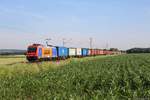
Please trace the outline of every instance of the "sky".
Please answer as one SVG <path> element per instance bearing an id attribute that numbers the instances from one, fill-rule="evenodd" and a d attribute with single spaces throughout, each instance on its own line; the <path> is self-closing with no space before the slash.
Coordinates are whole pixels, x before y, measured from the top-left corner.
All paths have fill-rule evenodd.
<path id="1" fill-rule="evenodd" d="M 45 39 L 50 38 L 49 44 L 55 45 L 62 46 L 62 40 L 64 37 L 66 42 L 65 46 L 70 47 L 89 47 L 89 38 L 91 37 L 93 40 L 92 44 L 94 48 L 112 48 L 112 47 L 121 49 L 125 50 L 134 47 L 150 47 L 150 27 L 149 29 L 150 23 L 150 0 L 0 0 L 0 49 L 26 49 L 28 45 L 34 43 L 38 43 L 45 44 Z"/>

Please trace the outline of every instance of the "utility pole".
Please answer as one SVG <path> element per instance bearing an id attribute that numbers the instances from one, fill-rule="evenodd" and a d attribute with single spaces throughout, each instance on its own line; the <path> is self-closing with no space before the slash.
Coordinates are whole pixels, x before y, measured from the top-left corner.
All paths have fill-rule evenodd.
<path id="1" fill-rule="evenodd" d="M 90 42 L 90 49 L 92 49 L 92 45 L 93 39 L 92 37 L 89 38 Z"/>
<path id="2" fill-rule="evenodd" d="M 65 40 L 67 39 L 63 38 L 62 41 L 63 39 L 63 48 L 65 45 Z"/>
<path id="3" fill-rule="evenodd" d="M 107 42 L 106 44 L 106 48 L 107 50 L 109 46 Z"/>

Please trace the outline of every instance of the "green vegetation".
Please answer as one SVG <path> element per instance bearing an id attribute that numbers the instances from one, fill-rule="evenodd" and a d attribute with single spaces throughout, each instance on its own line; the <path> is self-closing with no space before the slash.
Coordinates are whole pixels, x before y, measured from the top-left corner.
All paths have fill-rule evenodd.
<path id="1" fill-rule="evenodd" d="M 27 61 L 26 60 L 24 55 L 10 55 L 6 56 L 0 56 L 0 66 L 5 66 L 6 65 L 18 63 L 23 62 Z"/>
<path id="2" fill-rule="evenodd" d="M 49 70 L 51 68 L 58 68 L 63 66 L 73 61 L 85 61 L 90 60 L 96 58 L 94 57 L 88 57 L 80 59 L 76 58 L 71 58 L 66 60 L 54 61 L 41 62 L 37 63 L 30 63 L 26 60 L 25 56 L 21 56 L 15 55 L 16 56 L 12 55 L 8 55 L 10 56 L 0 56 L 0 77 L 7 76 L 7 77 L 11 77 L 13 75 L 18 74 L 16 75 L 20 74 L 24 74 L 31 73 L 29 74 L 33 73 L 31 74 L 40 73 L 38 72 Z M 109 56 L 98 56 L 100 57 L 96 57 L 99 58 L 104 58 Z"/>
<path id="3" fill-rule="evenodd" d="M 150 53 L 150 48 L 132 48 L 126 51 L 128 53 Z"/>
<path id="4" fill-rule="evenodd" d="M 38 64 L 32 63 L 34 64 L 18 63 L 12 65 L 8 65 L 7 64 L 7 68 L 0 66 L 0 99 L 9 99 L 14 100 L 26 99 L 30 100 L 35 99 L 35 100 L 40 99 L 79 99 L 97 99 L 97 100 L 106 98 L 107 99 L 125 99 L 129 98 L 138 99 L 146 99 L 150 98 L 150 54 L 131 54 L 129 55 L 125 55 L 100 57 L 96 57 L 77 59 L 69 59 L 65 61 L 55 62 L 43 62 Z M 35 71 L 36 67 L 38 71 Z M 6 66 L 4 63 L 3 66 Z"/>

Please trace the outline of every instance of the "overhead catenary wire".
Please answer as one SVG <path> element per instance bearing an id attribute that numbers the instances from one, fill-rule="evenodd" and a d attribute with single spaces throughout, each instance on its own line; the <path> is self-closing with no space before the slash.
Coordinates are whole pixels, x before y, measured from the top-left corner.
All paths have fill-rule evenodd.
<path id="1" fill-rule="evenodd" d="M 66 38 L 62 38 L 62 41 L 63 47 L 68 43 L 70 43 L 72 39 L 67 40 Z"/>
<path id="2" fill-rule="evenodd" d="M 46 38 L 48 39 L 45 39 L 47 47 L 48 46 L 52 46 L 52 44 L 49 44 L 49 41 L 53 39 L 50 38 Z"/>

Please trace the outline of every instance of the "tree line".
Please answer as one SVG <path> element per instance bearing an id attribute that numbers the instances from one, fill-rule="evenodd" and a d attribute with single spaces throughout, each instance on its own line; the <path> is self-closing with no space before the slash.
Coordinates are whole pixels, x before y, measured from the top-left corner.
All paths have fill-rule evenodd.
<path id="1" fill-rule="evenodd" d="M 22 50 L 10 49 L 0 49 L 0 55 L 24 55 L 26 52 L 26 50 Z"/>
<path id="2" fill-rule="evenodd" d="M 132 48 L 126 51 L 128 53 L 150 53 L 150 48 Z"/>

